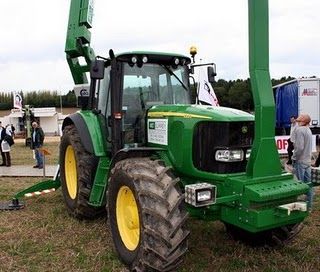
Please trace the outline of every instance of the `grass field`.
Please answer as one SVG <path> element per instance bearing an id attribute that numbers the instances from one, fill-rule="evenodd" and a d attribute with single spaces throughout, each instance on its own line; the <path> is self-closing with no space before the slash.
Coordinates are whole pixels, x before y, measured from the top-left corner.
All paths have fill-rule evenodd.
<path id="1" fill-rule="evenodd" d="M 112 239 L 105 218 L 92 221 L 79 221 L 68 216 L 62 200 L 61 189 L 54 193 L 39 197 L 26 199 L 26 209 L 12 212 L 0 212 L 0 271 L 113 271 L 118 272 L 127 270 L 118 259 L 112 244 Z M 320 271 L 320 191 L 317 189 L 317 196 L 313 213 L 305 221 L 305 228 L 291 244 L 283 248 L 276 249 L 253 248 L 234 241 L 229 238 L 220 222 L 205 222 L 189 219 L 188 223 L 191 233 L 189 244 L 189 251 L 180 270 L 184 272 L 245 271 L 285 272 L 298 271 Z M 14 193 L 37 182 L 39 178 L 0 178 L 0 201 L 9 200 Z M 26 163 L 30 161 L 30 150 L 21 145 L 16 144 L 13 149 L 12 154 L 14 165 L 18 163 Z M 48 143 L 47 147 L 52 151 L 52 163 L 57 161 L 57 143 Z"/>
<path id="2" fill-rule="evenodd" d="M 10 153 L 11 157 L 12 165 L 33 165 L 35 164 L 35 160 L 33 158 L 33 152 L 30 148 L 25 146 L 24 140 L 17 139 L 19 140 L 15 140 L 15 144 L 11 147 L 11 151 Z M 48 139 L 46 142 L 46 139 L 43 147 L 48 150 L 51 154 L 51 155 L 46 156 L 46 164 L 57 164 L 58 162 L 59 140 L 58 136 L 57 138 Z"/>

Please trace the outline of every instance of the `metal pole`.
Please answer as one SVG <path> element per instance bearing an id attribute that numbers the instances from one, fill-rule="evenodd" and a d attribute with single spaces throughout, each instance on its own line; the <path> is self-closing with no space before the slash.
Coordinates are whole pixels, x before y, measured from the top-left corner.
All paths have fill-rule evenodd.
<path id="1" fill-rule="evenodd" d="M 45 170 L 45 165 L 46 167 L 45 160 L 45 152 L 43 152 L 43 177 L 45 178 L 46 175 Z"/>
<path id="2" fill-rule="evenodd" d="M 60 92 L 60 110 L 61 116 L 63 114 L 62 109 L 62 102 L 61 89 Z"/>

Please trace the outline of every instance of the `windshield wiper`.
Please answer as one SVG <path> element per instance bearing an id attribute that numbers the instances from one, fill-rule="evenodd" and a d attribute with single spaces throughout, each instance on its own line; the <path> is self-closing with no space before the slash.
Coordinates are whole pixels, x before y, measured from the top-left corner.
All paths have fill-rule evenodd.
<path id="1" fill-rule="evenodd" d="M 182 86 L 188 93 L 189 89 L 188 88 L 179 78 L 171 69 L 164 65 L 161 65 L 161 67 L 163 67 L 169 74 L 174 76 L 179 82 Z"/>

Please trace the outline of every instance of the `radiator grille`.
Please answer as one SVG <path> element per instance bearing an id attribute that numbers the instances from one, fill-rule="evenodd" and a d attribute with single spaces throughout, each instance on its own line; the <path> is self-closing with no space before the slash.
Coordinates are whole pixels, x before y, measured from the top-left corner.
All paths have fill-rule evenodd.
<path id="1" fill-rule="evenodd" d="M 202 122 L 198 123 L 194 131 L 193 144 L 193 162 L 195 167 L 199 170 L 216 173 L 228 173 L 245 172 L 247 161 L 244 156 L 244 160 L 237 162 L 220 162 L 215 160 L 215 153 L 217 149 L 242 149 L 245 155 L 247 150 L 251 148 L 253 142 L 254 132 L 254 121 L 248 121 L 244 122 Z"/>

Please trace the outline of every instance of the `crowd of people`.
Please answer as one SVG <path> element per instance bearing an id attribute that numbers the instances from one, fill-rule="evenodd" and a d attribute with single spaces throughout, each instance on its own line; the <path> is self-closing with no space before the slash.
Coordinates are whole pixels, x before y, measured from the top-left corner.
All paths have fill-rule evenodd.
<path id="1" fill-rule="evenodd" d="M 307 194 L 307 207 L 310 212 L 312 208 L 313 198 L 313 188 L 311 184 L 312 148 L 312 133 L 309 126 L 311 119 L 308 114 L 300 114 L 298 117 L 292 116 L 290 120 L 291 121 L 290 136 L 288 143 L 288 159 L 287 164 L 292 164 L 294 173 L 296 175 L 297 179 L 309 185 L 309 190 Z"/>
<path id="2" fill-rule="evenodd" d="M 11 166 L 11 154 L 10 156 L 11 146 L 14 144 L 15 130 L 14 126 L 9 124 L 4 127 L 3 128 L 2 123 L 0 120 L 0 148 L 2 160 L 2 164 L 0 166 L 4 166 L 9 167 Z M 32 122 L 31 141 L 31 147 L 34 151 L 36 165 L 32 167 L 42 169 L 43 167 L 43 154 L 41 150 L 44 140 L 44 133 L 42 129 L 36 121 Z"/>

